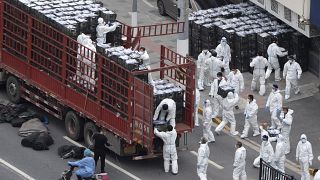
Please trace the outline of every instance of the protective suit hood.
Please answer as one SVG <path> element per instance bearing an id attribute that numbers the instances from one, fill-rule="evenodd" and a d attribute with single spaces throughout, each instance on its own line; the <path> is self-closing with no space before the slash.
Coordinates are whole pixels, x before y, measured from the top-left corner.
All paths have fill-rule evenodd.
<path id="1" fill-rule="evenodd" d="M 302 134 L 300 138 L 300 141 L 302 139 L 306 139 L 307 141 L 307 136 L 304 134 Z"/>
<path id="2" fill-rule="evenodd" d="M 256 103 L 256 99 L 253 99 L 252 102 L 249 103 Z"/>
<path id="3" fill-rule="evenodd" d="M 211 104 L 210 99 L 209 101 L 208 99 L 204 101 L 204 105 L 205 107 L 209 107 Z"/>

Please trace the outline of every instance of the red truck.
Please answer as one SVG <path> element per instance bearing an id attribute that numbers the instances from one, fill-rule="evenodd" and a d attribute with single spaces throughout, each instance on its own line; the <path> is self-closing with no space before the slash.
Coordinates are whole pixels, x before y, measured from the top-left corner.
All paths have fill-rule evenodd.
<path id="1" fill-rule="evenodd" d="M 103 54 L 93 52 L 65 34 L 47 24 L 30 14 L 11 4 L 9 0 L 0 0 L 0 78 L 6 82 L 6 90 L 8 98 L 13 102 L 18 103 L 23 99 L 30 102 L 59 119 L 64 120 L 67 135 L 74 140 L 84 139 L 86 145 L 92 144 L 91 135 L 102 127 L 112 145 L 111 150 L 121 156 L 154 155 L 154 139 L 152 118 L 154 111 L 154 97 L 153 86 L 139 79 L 137 75 L 148 72 L 158 72 L 161 79 L 167 79 L 182 86 L 185 94 L 183 110 L 183 117 L 181 122 L 177 122 L 176 129 L 180 136 L 192 131 L 193 127 L 195 83 L 195 62 L 190 58 L 185 58 L 161 45 L 160 67 L 147 71 L 130 71 L 113 61 Z M 95 72 L 96 80 L 93 82 L 77 76 L 77 57 L 82 56 L 78 52 L 79 47 L 84 48 L 96 63 L 95 67 L 85 67 Z M 124 35 L 131 38 L 131 27 L 123 25 Z M 82 83 L 78 83 L 76 79 L 81 79 Z M 140 30 L 147 27 L 138 28 L 141 35 Z"/>

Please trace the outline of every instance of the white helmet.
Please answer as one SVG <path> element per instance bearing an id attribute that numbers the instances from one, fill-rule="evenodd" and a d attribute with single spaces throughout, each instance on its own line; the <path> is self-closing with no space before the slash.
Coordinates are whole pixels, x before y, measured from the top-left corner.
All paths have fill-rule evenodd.
<path id="1" fill-rule="evenodd" d="M 103 18 L 99 17 L 101 18 L 98 18 L 98 23 L 101 24 L 104 22 Z"/>

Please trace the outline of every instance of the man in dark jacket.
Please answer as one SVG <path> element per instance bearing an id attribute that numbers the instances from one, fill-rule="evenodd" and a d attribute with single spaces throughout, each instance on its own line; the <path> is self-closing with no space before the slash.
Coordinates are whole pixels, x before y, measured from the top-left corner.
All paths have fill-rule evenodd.
<path id="1" fill-rule="evenodd" d="M 94 158 L 96 166 L 100 157 L 101 163 L 101 173 L 103 173 L 106 171 L 104 170 L 105 164 L 105 158 L 107 150 L 107 147 L 110 146 L 110 145 L 106 136 L 104 135 L 102 130 L 100 130 L 100 133 L 95 133 L 92 138 L 94 142 Z"/>

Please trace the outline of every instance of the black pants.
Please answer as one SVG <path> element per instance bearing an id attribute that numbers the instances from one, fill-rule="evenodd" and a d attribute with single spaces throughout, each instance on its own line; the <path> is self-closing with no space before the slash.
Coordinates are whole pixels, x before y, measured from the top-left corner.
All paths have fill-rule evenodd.
<path id="1" fill-rule="evenodd" d="M 94 155 L 95 164 L 97 167 L 97 163 L 100 157 L 101 167 L 101 173 L 102 173 L 106 172 L 104 171 L 105 163 L 106 152 L 96 151 L 95 150 Z"/>

